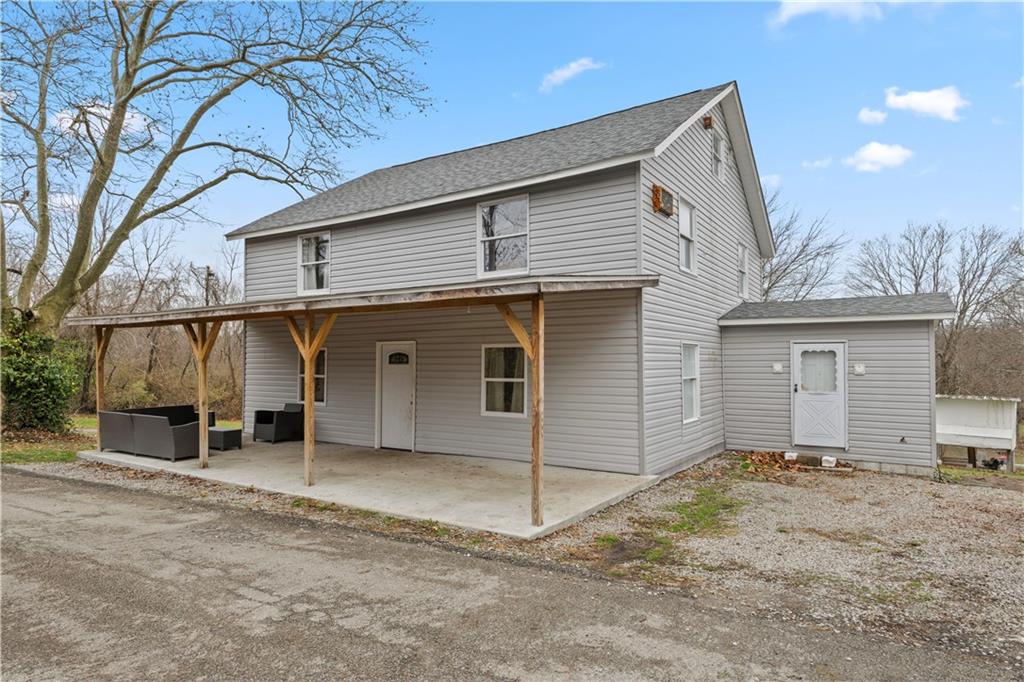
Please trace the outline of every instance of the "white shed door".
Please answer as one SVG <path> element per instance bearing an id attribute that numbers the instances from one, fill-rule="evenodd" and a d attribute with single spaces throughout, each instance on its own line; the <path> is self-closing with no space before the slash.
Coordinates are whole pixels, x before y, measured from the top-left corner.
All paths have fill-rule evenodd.
<path id="1" fill-rule="evenodd" d="M 841 447 L 845 448 L 847 444 L 846 401 L 846 349 L 844 343 L 801 343 L 792 343 L 793 421 L 793 445 Z"/>
<path id="2" fill-rule="evenodd" d="M 409 450 L 414 450 L 415 399 L 415 342 L 389 342 L 381 344 L 380 385 L 380 444 L 382 448 L 391 448 Z"/>

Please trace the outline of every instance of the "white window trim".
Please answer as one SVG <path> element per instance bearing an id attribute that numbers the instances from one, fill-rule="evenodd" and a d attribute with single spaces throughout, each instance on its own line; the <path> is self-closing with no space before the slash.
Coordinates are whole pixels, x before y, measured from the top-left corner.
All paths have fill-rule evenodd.
<path id="1" fill-rule="evenodd" d="M 750 284 L 751 276 L 749 264 L 750 260 L 749 255 L 749 249 L 746 245 L 738 245 L 737 261 L 738 293 L 742 301 L 746 301 L 750 300 Z"/>
<path id="2" fill-rule="evenodd" d="M 688 379 L 695 379 L 695 405 L 694 416 L 688 419 L 683 417 L 682 424 L 689 424 L 698 421 L 701 417 L 701 363 L 700 344 L 695 342 L 683 341 L 680 345 L 681 377 L 681 415 L 685 415 L 685 403 L 686 397 L 685 384 Z M 693 347 L 695 350 L 695 363 L 696 375 L 688 378 L 685 374 L 685 347 Z"/>
<path id="3" fill-rule="evenodd" d="M 724 176 L 725 160 L 726 158 L 724 137 L 714 128 L 712 128 L 712 174 L 721 180 Z M 715 163 L 716 159 L 718 160 L 717 167 Z"/>
<path id="4" fill-rule="evenodd" d="M 501 197 L 496 199 L 479 202 L 475 205 L 476 221 L 476 239 L 475 243 L 478 279 L 483 279 L 524 275 L 529 274 L 530 268 L 530 195 L 527 193 Z M 526 226 L 525 232 L 506 235 L 499 237 L 484 238 L 483 233 L 481 207 L 511 201 L 525 198 L 527 207 Z M 485 272 L 484 267 L 482 245 L 484 241 L 491 241 L 524 235 L 526 239 L 526 267 L 514 270 L 498 270 L 491 272 Z"/>
<path id="5" fill-rule="evenodd" d="M 525 419 L 529 414 L 530 396 L 528 379 L 530 375 L 530 361 L 522 347 L 517 344 L 502 343 L 481 345 L 480 388 L 480 408 L 481 416 L 509 418 L 516 419 Z M 513 378 L 509 379 L 487 379 L 486 374 L 486 352 L 487 348 L 518 348 L 523 352 L 525 361 L 524 370 L 524 375 L 522 379 Z M 523 383 L 523 393 L 524 397 L 522 413 L 491 411 L 486 410 L 486 387 L 488 382 L 504 383 L 513 382 Z"/>
<path id="6" fill-rule="evenodd" d="M 332 236 L 330 231 L 321 231 L 323 232 L 305 233 L 297 235 L 297 291 L 299 295 L 330 292 L 331 284 L 331 267 L 332 245 Z M 326 261 L 315 261 L 308 263 L 303 263 L 303 253 L 302 244 L 304 239 L 315 237 L 327 237 L 327 257 Z M 325 263 L 327 267 L 326 286 L 321 289 L 304 289 L 304 265 L 312 265 Z"/>
<path id="7" fill-rule="evenodd" d="M 324 369 L 323 374 L 314 374 L 314 382 L 316 378 L 322 378 L 324 387 L 324 401 L 318 401 L 314 400 L 314 405 L 319 406 L 327 405 L 328 388 L 327 373 L 328 368 L 327 365 L 327 347 L 325 346 L 317 352 L 324 354 Z M 304 360 L 300 352 L 298 355 L 298 370 L 297 377 L 299 402 L 304 402 Z M 315 373 L 315 360 L 314 362 L 314 371 Z"/>
<path id="8" fill-rule="evenodd" d="M 693 275 L 697 273 L 697 242 L 696 238 L 697 226 L 697 209 L 695 204 L 684 197 L 676 194 L 678 210 L 676 211 L 677 221 L 676 226 L 678 245 L 678 260 L 679 270 L 684 273 Z M 690 208 L 690 236 L 689 238 L 691 250 L 690 257 L 691 266 L 688 268 L 683 265 L 682 253 L 683 235 L 680 221 L 682 213 L 682 207 L 684 204 Z"/>

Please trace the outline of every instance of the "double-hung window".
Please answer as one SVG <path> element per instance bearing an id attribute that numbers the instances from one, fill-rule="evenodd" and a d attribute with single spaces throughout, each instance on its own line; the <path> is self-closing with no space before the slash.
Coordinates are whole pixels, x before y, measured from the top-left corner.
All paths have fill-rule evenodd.
<path id="1" fill-rule="evenodd" d="M 725 141 L 717 130 L 712 130 L 712 170 L 715 177 L 721 178 L 723 174 L 725 151 Z"/>
<path id="2" fill-rule="evenodd" d="M 687 272 L 695 272 L 695 212 L 694 207 L 684 200 L 678 200 L 679 241 L 679 261 L 680 269 Z"/>
<path id="3" fill-rule="evenodd" d="M 682 369 L 682 409 L 683 423 L 694 421 L 700 417 L 700 389 L 699 366 L 699 345 L 689 343 L 682 343 L 682 355 L 681 359 Z"/>
<path id="4" fill-rule="evenodd" d="M 749 297 L 749 250 L 745 245 L 740 245 L 738 249 L 737 261 L 738 277 L 738 293 L 742 300 L 747 300 Z"/>
<path id="5" fill-rule="evenodd" d="M 485 415 L 518 416 L 525 416 L 526 386 L 526 358 L 523 348 L 519 346 L 502 346 L 484 345 L 482 351 L 481 413 Z"/>
<path id="6" fill-rule="evenodd" d="M 327 351 L 324 347 L 317 354 L 314 366 L 314 404 L 321 405 L 326 404 L 326 355 Z M 300 401 L 304 400 L 305 364 L 304 360 L 300 354 L 298 358 L 298 398 Z"/>
<path id="7" fill-rule="evenodd" d="M 298 284 L 298 292 L 302 294 L 329 290 L 330 268 L 330 232 L 300 235 L 298 239 L 299 257 Z"/>
<path id="8" fill-rule="evenodd" d="M 529 220 L 529 202 L 526 195 L 497 201 L 478 204 L 477 211 L 478 235 L 478 276 L 487 276 L 526 274 L 529 269 L 529 246 L 528 242 Z"/>

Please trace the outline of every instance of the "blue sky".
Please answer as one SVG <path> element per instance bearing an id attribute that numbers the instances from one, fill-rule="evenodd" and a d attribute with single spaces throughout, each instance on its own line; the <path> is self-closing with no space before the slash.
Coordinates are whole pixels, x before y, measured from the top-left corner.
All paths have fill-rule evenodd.
<path id="1" fill-rule="evenodd" d="M 779 186 L 785 198 L 808 216 L 827 213 L 835 227 L 858 239 L 900 230 L 907 221 L 947 220 L 954 226 L 984 222 L 1015 229 L 1021 226 L 1024 74 L 1024 17 L 1021 4 L 861 3 L 786 6 L 776 3 L 582 4 L 435 4 L 422 7 L 429 24 L 417 32 L 430 46 L 417 72 L 435 103 L 425 114 L 413 114 L 380 126 L 381 136 L 345 153 L 338 161 L 348 177 L 392 164 L 524 134 L 734 79 L 738 80 L 760 173 L 767 187 Z M 220 189 L 206 202 L 206 212 L 225 228 L 191 227 L 180 242 L 183 255 L 204 262 L 222 233 L 296 200 L 287 190 L 243 180 Z M 576 75 L 542 88 L 545 76 L 576 61 Z"/>

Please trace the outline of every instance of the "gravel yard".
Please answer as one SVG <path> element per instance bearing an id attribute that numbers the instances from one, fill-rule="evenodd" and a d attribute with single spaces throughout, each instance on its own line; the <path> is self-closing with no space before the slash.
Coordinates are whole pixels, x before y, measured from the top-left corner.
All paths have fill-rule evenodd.
<path id="1" fill-rule="evenodd" d="M 275 513 L 307 515 L 323 521 L 499 557 L 540 562 L 669 589 L 677 589 L 729 609 L 828 630 L 878 633 L 911 644 L 931 643 L 958 650 L 986 653 L 1024 671 L 1024 494 L 1016 484 L 998 488 L 866 472 L 844 473 L 787 470 L 727 453 L 670 478 L 570 528 L 535 541 L 521 541 L 419 521 L 412 521 L 285 496 L 180 477 L 77 462 L 20 466 L 40 473 L 89 480 Z"/>

